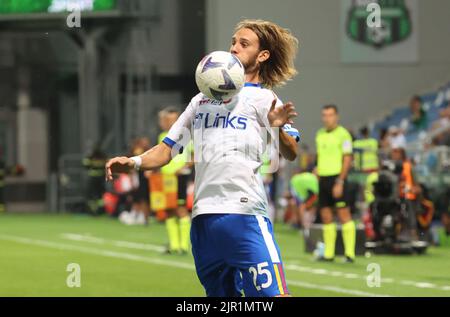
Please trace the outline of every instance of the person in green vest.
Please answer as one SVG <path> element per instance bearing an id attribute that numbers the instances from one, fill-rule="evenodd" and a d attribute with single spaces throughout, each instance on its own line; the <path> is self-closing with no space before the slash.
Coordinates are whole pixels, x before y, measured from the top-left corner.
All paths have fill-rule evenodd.
<path id="1" fill-rule="evenodd" d="M 441 217 L 442 227 L 438 229 L 437 234 L 437 244 L 442 247 L 449 247 L 450 249 L 450 206 L 448 206 L 448 209 L 442 213 Z"/>
<path id="2" fill-rule="evenodd" d="M 314 221 L 316 213 L 317 201 L 318 201 L 319 185 L 318 178 L 315 171 L 306 171 L 293 175 L 290 181 L 290 187 L 292 196 L 295 198 L 297 205 L 297 216 L 300 224 L 304 229 L 308 229 Z"/>
<path id="3" fill-rule="evenodd" d="M 317 171 L 319 178 L 319 204 L 320 214 L 323 225 L 323 241 L 325 245 L 324 255 L 317 259 L 321 261 L 333 261 L 335 254 L 335 246 L 337 234 L 337 227 L 334 221 L 333 210 L 336 209 L 338 218 L 342 225 L 342 234 L 345 252 L 345 263 L 353 263 L 355 258 L 356 229 L 355 222 L 353 221 L 350 209 L 351 199 L 351 194 L 346 180 L 352 164 L 352 138 L 349 132 L 339 124 L 339 120 L 338 109 L 336 105 L 325 105 L 322 109 L 321 115 L 324 127 L 319 130 L 316 135 L 317 165 Z"/>
<path id="4" fill-rule="evenodd" d="M 378 170 L 379 163 L 378 158 L 378 142 L 376 139 L 369 137 L 369 129 L 366 127 L 362 127 L 360 131 L 361 138 L 356 140 L 353 142 L 354 160 L 354 166 L 356 170 L 366 173 L 370 173 L 374 171 Z"/>
<path id="5" fill-rule="evenodd" d="M 172 254 L 188 254 L 190 245 L 190 233 L 191 219 L 186 205 L 187 193 L 187 186 L 192 172 L 193 162 L 192 164 L 193 148 L 191 141 L 184 151 L 176 156 L 166 165 L 161 168 L 160 173 L 168 175 L 176 175 L 178 182 L 178 207 L 175 209 L 170 209 L 166 210 L 168 216 L 165 222 L 169 241 L 169 246 L 165 253 Z M 161 143 L 166 136 L 169 130 L 179 117 L 180 113 L 178 109 L 174 107 L 165 107 L 159 114 L 159 125 L 162 131 L 158 137 L 158 143 Z"/>
<path id="6" fill-rule="evenodd" d="M 90 213 L 94 215 L 98 215 L 102 211 L 103 205 L 103 195 L 105 191 L 105 171 L 104 167 L 106 163 L 106 156 L 101 150 L 97 144 L 90 155 L 82 160 L 82 163 L 85 168 L 87 172 L 87 206 Z"/>

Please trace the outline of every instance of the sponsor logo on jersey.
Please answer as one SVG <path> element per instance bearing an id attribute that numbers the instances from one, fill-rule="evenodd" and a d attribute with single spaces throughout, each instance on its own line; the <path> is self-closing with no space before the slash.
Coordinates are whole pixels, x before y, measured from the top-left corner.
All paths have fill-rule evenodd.
<path id="1" fill-rule="evenodd" d="M 205 105 L 206 104 L 215 105 L 219 105 L 226 104 L 230 103 L 231 99 L 229 100 L 223 101 L 225 100 L 217 100 L 206 98 L 207 99 L 203 99 L 199 102 L 199 106 Z"/>
<path id="2" fill-rule="evenodd" d="M 211 113 L 197 113 L 194 120 L 194 129 L 199 129 L 204 128 L 202 129 L 217 128 L 227 128 L 245 130 L 247 127 L 247 118 L 242 116 L 232 115 L 230 111 L 226 115 L 218 113 L 215 114 Z"/>

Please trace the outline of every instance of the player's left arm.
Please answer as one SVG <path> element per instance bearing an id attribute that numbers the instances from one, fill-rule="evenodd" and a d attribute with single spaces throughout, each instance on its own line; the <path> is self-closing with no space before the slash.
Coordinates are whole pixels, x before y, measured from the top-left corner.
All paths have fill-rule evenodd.
<path id="1" fill-rule="evenodd" d="M 275 107 L 278 99 L 274 99 L 273 101 L 267 117 L 268 117 L 269 123 L 271 127 L 276 127 L 281 128 L 279 133 L 279 137 L 280 151 L 283 157 L 288 160 L 291 161 L 295 160 L 298 154 L 297 143 L 299 138 L 298 131 L 290 126 L 293 122 L 293 118 L 297 116 L 293 103 L 289 102 L 281 106 Z"/>
<path id="2" fill-rule="evenodd" d="M 294 161 L 298 155 L 297 144 L 296 140 L 286 132 L 282 129 L 281 128 L 279 136 L 280 144 L 280 151 L 283 157 L 288 160 L 290 161 Z"/>

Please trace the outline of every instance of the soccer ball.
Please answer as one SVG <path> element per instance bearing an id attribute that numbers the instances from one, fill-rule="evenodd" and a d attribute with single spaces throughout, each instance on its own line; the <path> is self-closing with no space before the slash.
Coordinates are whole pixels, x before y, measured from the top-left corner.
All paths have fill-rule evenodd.
<path id="1" fill-rule="evenodd" d="M 237 57 L 228 52 L 222 51 L 215 51 L 204 57 L 197 66 L 195 77 L 197 86 L 201 92 L 211 99 L 218 100 L 229 100 L 240 91 L 244 84 L 245 79 L 244 72 L 244 67 Z"/>

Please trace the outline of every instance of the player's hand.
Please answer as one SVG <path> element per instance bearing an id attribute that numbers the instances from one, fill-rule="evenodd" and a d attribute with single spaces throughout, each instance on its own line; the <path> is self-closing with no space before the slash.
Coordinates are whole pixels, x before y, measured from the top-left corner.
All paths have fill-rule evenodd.
<path id="1" fill-rule="evenodd" d="M 134 169 L 135 163 L 133 160 L 127 157 L 116 157 L 111 159 L 106 163 L 105 168 L 106 181 L 110 181 L 113 180 L 113 174 L 120 173 L 127 173 Z"/>
<path id="2" fill-rule="evenodd" d="M 336 199 L 339 198 L 341 198 L 343 194 L 343 184 L 341 183 L 335 183 L 332 190 L 333 197 Z"/>
<path id="3" fill-rule="evenodd" d="M 277 100 L 278 99 L 274 99 L 271 106 L 270 110 L 268 114 L 268 119 L 271 127 L 281 127 L 286 124 L 290 124 L 294 123 L 292 119 L 298 115 L 292 102 L 289 102 L 279 107 L 275 107 Z"/>

